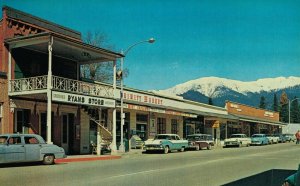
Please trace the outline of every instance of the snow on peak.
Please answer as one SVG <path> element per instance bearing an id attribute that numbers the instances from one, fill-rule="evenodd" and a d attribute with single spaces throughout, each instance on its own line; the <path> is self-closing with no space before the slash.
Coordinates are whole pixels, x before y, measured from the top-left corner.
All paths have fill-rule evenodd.
<path id="1" fill-rule="evenodd" d="M 166 94 L 176 95 L 180 95 L 190 90 L 196 91 L 201 93 L 208 97 L 219 97 L 217 96 L 223 92 L 217 90 L 222 87 L 227 88 L 242 94 L 246 94 L 250 92 L 254 93 L 258 93 L 262 91 L 269 91 L 282 89 L 295 86 L 300 84 L 300 77 L 296 77 L 290 76 L 292 77 L 283 77 L 271 78 L 259 79 L 256 81 L 251 81 L 245 82 L 241 81 L 215 77 L 205 77 L 193 80 L 180 84 L 168 89 L 158 91 L 158 92 Z"/>

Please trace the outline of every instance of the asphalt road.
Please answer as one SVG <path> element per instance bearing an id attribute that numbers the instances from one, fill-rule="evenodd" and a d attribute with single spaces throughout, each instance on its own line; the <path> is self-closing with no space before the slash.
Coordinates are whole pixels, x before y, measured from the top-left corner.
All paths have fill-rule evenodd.
<path id="1" fill-rule="evenodd" d="M 237 148 L 217 148 L 212 150 L 208 150 L 181 152 L 174 152 L 167 154 L 142 154 L 126 155 L 117 160 L 97 161 L 82 162 L 58 164 L 50 166 L 35 164 L 2 165 L 0 169 L 0 184 L 3 185 L 66 185 L 99 185 L 108 186 L 112 185 L 121 186 L 149 185 L 162 186 L 187 186 L 191 185 L 208 186 L 221 185 L 269 170 L 274 169 L 296 170 L 300 161 L 300 146 L 293 143 L 286 143 L 263 146 L 256 146 Z"/>

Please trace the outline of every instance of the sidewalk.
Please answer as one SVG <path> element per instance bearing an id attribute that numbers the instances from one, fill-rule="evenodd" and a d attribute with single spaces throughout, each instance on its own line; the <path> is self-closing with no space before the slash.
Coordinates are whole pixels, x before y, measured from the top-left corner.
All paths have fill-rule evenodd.
<path id="1" fill-rule="evenodd" d="M 141 154 L 142 154 L 143 150 L 139 149 L 132 149 L 128 152 L 120 153 L 118 152 L 114 154 L 100 155 L 70 155 L 63 159 L 59 159 L 55 160 L 55 163 L 63 163 L 76 162 L 91 161 L 108 160 L 112 160 L 121 159 L 123 155 L 124 156 L 131 155 L 136 154 L 134 155 Z"/>

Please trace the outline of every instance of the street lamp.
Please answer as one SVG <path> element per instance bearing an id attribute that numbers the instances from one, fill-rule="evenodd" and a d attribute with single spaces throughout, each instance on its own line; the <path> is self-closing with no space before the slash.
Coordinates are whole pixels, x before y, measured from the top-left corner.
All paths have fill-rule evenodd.
<path id="1" fill-rule="evenodd" d="M 290 106 L 292 102 L 300 98 L 295 98 L 291 100 L 288 99 L 288 105 L 289 113 L 289 117 L 288 124 L 290 124 Z"/>
<path id="2" fill-rule="evenodd" d="M 133 44 L 130 46 L 123 52 L 123 50 L 122 49 L 121 53 L 124 57 L 121 58 L 120 71 L 119 70 L 118 75 L 121 81 L 120 99 L 121 103 L 121 135 L 121 139 L 119 149 L 120 152 L 125 152 L 125 150 L 123 141 L 123 129 L 125 116 L 123 108 L 123 75 L 123 67 L 124 59 L 129 51 L 130 50 L 135 46 L 139 44 L 146 43 L 154 43 L 155 41 L 155 39 L 153 38 L 149 38 L 151 39 L 140 41 L 138 42 Z"/>

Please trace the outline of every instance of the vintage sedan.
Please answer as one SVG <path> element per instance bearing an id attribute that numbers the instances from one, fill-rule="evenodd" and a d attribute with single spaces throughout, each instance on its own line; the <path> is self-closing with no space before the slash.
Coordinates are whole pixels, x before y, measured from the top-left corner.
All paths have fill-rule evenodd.
<path id="1" fill-rule="evenodd" d="M 265 134 L 253 134 L 251 137 L 251 145 L 264 145 L 269 144 L 269 140 Z"/>
<path id="2" fill-rule="evenodd" d="M 34 134 L 5 134 L 0 136 L 0 163 L 6 163 L 25 162 L 29 162 L 40 161 L 47 165 L 54 164 L 56 159 L 66 158 L 64 149 L 52 144 L 47 144 L 41 136 Z"/>
<path id="3" fill-rule="evenodd" d="M 251 139 L 244 134 L 232 134 L 230 137 L 230 138 L 224 140 L 224 147 L 235 146 L 239 147 L 244 146 L 248 146 L 246 147 L 250 146 L 251 142 Z"/>
<path id="4" fill-rule="evenodd" d="M 272 134 L 266 134 L 267 137 L 269 141 L 269 144 L 277 144 L 279 141 L 279 137 Z"/>
<path id="5" fill-rule="evenodd" d="M 153 139 L 149 139 L 146 141 L 145 142 L 145 148 L 146 152 L 153 151 L 163 151 L 166 155 L 169 151 L 173 150 L 177 150 L 183 152 L 188 145 L 188 141 L 186 140 L 182 140 L 178 135 L 174 134 L 159 134 Z"/>
<path id="6" fill-rule="evenodd" d="M 212 136 L 213 135 L 207 134 L 192 134 L 194 135 L 189 135 L 188 134 L 187 139 L 189 143 L 187 149 L 193 149 L 198 150 L 206 148 L 208 150 L 209 150 L 214 146 L 214 142 Z"/>

